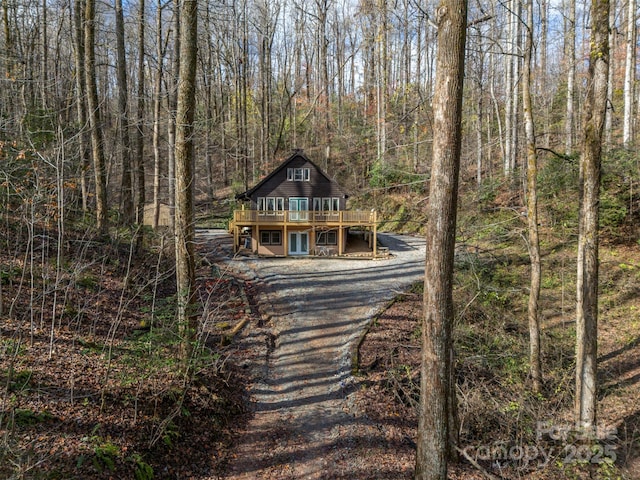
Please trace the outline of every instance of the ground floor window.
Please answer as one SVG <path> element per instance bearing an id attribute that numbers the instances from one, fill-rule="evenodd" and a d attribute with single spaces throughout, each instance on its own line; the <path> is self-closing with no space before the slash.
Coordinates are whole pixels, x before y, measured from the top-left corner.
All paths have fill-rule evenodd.
<path id="1" fill-rule="evenodd" d="M 321 231 L 317 232 L 316 237 L 316 245 L 337 245 L 337 232 L 333 230 L 327 231 Z"/>
<path id="2" fill-rule="evenodd" d="M 264 230 L 260 232 L 261 244 L 264 245 L 282 245 L 282 236 L 281 231 L 277 230 L 270 231 L 268 230 Z"/>

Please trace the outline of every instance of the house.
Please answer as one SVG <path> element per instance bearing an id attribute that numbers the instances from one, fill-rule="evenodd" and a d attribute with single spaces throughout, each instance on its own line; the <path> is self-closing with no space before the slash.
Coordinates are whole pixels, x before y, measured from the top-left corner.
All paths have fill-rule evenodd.
<path id="1" fill-rule="evenodd" d="M 368 255 L 376 257 L 376 211 L 346 211 L 347 194 L 340 185 L 326 174 L 300 150 L 296 150 L 290 157 L 252 188 L 236 196 L 242 203 L 242 209 L 234 211 L 234 216 L 229 228 L 234 237 L 234 252 L 246 247 L 256 254 L 266 256 L 291 256 L 296 255 L 339 256 L 348 255 L 350 231 L 357 230 L 368 243 Z"/>

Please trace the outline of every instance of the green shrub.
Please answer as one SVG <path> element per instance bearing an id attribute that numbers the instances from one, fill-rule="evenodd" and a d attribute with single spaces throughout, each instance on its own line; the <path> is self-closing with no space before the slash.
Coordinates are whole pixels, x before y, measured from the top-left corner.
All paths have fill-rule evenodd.
<path id="1" fill-rule="evenodd" d="M 619 226 L 625 221 L 627 214 L 627 208 L 620 198 L 612 195 L 608 192 L 604 192 L 600 197 L 600 226 L 609 229 L 614 229 Z"/>
<path id="2" fill-rule="evenodd" d="M 92 449 L 92 453 L 90 456 L 91 462 L 95 470 L 102 474 L 106 469 L 112 472 L 115 468 L 115 462 L 120 455 L 120 447 L 112 442 L 110 439 L 104 439 L 100 436 L 95 434 L 89 437 L 84 437 L 83 440 L 90 443 Z M 77 461 L 77 467 L 81 468 L 88 458 L 86 455 L 81 455 Z M 99 424 L 93 429 L 93 433 L 100 429 L 101 425 Z"/>
<path id="3" fill-rule="evenodd" d="M 9 421 L 10 425 L 16 427 L 20 427 L 31 426 L 46 422 L 55 418 L 50 412 L 46 411 L 40 412 L 36 412 L 30 409 L 14 409 L 12 415 Z"/>
<path id="4" fill-rule="evenodd" d="M 143 456 L 137 453 L 133 454 L 126 459 L 134 464 L 134 474 L 135 480 L 154 480 L 154 470 L 149 464 L 144 461 Z"/>

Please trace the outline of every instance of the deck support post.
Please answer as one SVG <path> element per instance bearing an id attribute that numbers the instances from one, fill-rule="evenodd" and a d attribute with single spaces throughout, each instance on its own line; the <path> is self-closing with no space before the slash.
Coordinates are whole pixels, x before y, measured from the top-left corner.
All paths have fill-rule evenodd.
<path id="1" fill-rule="evenodd" d="M 285 222 L 283 226 L 283 253 L 285 257 L 288 256 L 288 232 L 287 223 Z"/>
<path id="2" fill-rule="evenodd" d="M 256 223 L 255 228 L 256 250 L 255 253 L 259 255 L 260 244 L 261 246 L 260 237 L 260 225 Z M 252 248 L 252 253 L 254 253 L 253 250 L 253 240 L 252 238 L 251 250 Z"/>
<path id="3" fill-rule="evenodd" d="M 234 224 L 233 229 L 233 250 L 234 254 L 238 252 L 239 248 L 239 228 L 238 226 Z"/>
<path id="4" fill-rule="evenodd" d="M 376 259 L 377 253 L 377 227 L 376 216 L 377 212 L 373 210 L 372 214 L 373 226 L 373 237 L 372 254 L 372 258 Z"/>

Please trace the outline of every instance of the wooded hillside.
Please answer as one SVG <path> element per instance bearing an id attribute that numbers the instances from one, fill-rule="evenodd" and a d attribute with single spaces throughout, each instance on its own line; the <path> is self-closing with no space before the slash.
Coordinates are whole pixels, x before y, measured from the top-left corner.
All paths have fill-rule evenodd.
<path id="1" fill-rule="evenodd" d="M 333 173 L 354 195 L 389 189 L 421 190 L 430 168 L 435 47 L 435 2 L 341 1 L 248 1 L 201 2 L 199 8 L 195 143 L 199 199 L 211 201 L 224 185 L 240 191 L 252 185 L 296 147 L 303 148 L 322 168 Z M 4 35 L 0 41 L 0 67 L 4 76 L 0 107 L 3 156 L 9 162 L 23 159 L 43 169 L 57 170 L 65 190 L 65 206 L 73 210 L 92 209 L 103 204 L 126 224 L 134 223 L 142 202 L 172 203 L 174 124 L 179 63 L 179 3 L 171 2 L 100 3 L 88 10 L 86 1 L 34 3 L 10 0 L 2 2 Z M 520 1 L 508 1 L 469 6 L 463 137 L 463 176 L 480 184 L 510 175 L 517 181 L 525 163 L 521 93 L 526 24 Z M 571 0 L 556 3 L 541 1 L 533 15 L 532 108 L 542 161 L 566 162 L 577 150 L 588 53 L 588 3 Z M 610 153 L 633 145 L 637 136 L 636 10 L 633 2 L 612 2 L 609 104 L 605 135 Z M 614 155 L 635 162 L 634 155 L 623 149 Z M 92 131 L 98 146 L 90 147 Z"/>
<path id="2" fill-rule="evenodd" d="M 207 250 L 193 249 L 193 227 L 227 227 L 237 194 L 253 186 L 298 147 L 349 192 L 349 208 L 377 209 L 380 230 L 424 234 L 431 180 L 438 3 L 434 0 L 257 0 L 189 1 L 187 11 L 181 1 L 2 0 L 0 51 L 0 478 L 34 478 L 108 477 L 115 473 L 142 479 L 223 472 L 238 417 L 246 407 L 244 376 L 228 359 L 229 330 L 252 318 L 251 286 L 218 271 Z M 542 329 L 561 324 L 563 333 L 542 335 L 541 373 L 527 370 L 526 349 L 518 342 L 513 378 L 521 393 L 533 375 L 538 393 L 518 401 L 526 407 L 529 429 L 545 406 L 569 408 L 557 391 L 572 390 L 566 379 L 573 374 L 565 328 L 575 303 L 574 266 L 578 235 L 583 128 L 591 114 L 592 11 L 587 0 L 538 1 L 526 12 L 523 1 L 493 1 L 468 4 L 461 120 L 462 135 L 456 255 L 465 293 L 454 299 L 457 318 L 466 325 L 454 339 L 478 365 L 462 364 L 470 377 L 480 371 L 491 379 L 502 366 L 485 364 L 496 325 L 487 319 L 498 313 L 506 333 L 494 348 L 506 349 L 526 337 L 521 293 L 538 288 Z M 638 344 L 637 303 L 640 257 L 640 202 L 638 8 L 635 0 L 610 0 L 606 114 L 604 118 L 598 228 L 608 264 L 600 282 L 601 312 L 625 333 L 618 339 L 611 325 L 607 330 L 607 354 L 634 352 Z M 626 440 L 630 452 L 638 443 L 637 413 L 625 412 Z M 470 399 L 480 403 L 482 385 L 459 379 Z M 487 437 L 487 428 L 466 425 L 465 441 Z M 184 244 L 185 273 L 175 264 L 175 241 Z M 529 286 L 524 268 L 536 263 L 543 273 Z M 632 387 L 617 405 L 628 404 L 637 388 L 637 375 L 623 385 Z M 412 375 L 394 382 L 387 394 L 404 390 Z M 190 445 L 205 444 L 214 455 L 198 457 Z M 173 212 L 178 197 L 188 208 L 180 207 L 176 236 Z M 180 459 L 194 455 L 195 468 L 190 472 Z M 209 420 L 194 427 L 188 419 L 191 414 Z M 625 372 L 635 372 L 639 364 L 631 359 Z"/>

